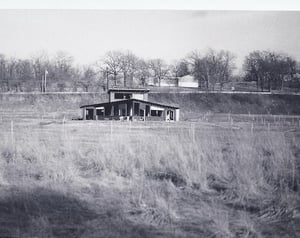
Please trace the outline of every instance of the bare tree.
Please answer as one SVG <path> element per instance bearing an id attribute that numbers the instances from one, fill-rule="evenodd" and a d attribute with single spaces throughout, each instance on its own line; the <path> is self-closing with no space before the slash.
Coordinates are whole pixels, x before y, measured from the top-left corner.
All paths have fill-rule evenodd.
<path id="1" fill-rule="evenodd" d="M 66 52 L 64 51 L 58 51 L 55 56 L 54 59 L 54 63 L 58 74 L 63 75 L 70 74 L 71 72 L 72 65 L 74 60 L 72 56 Z"/>
<path id="2" fill-rule="evenodd" d="M 10 58 L 8 61 L 7 74 L 7 79 L 9 83 L 8 84 L 8 89 L 11 90 L 11 88 L 14 88 L 15 91 L 19 91 L 20 85 L 20 81 L 18 81 L 17 74 L 17 70 L 18 60 L 14 58 Z"/>
<path id="3" fill-rule="evenodd" d="M 214 90 L 215 83 L 219 83 L 222 91 L 223 85 L 223 84 L 229 81 L 233 71 L 235 67 L 234 62 L 235 56 L 231 53 L 228 51 L 220 50 L 222 51 L 216 52 L 210 49 L 210 53 L 208 55 L 211 60 L 210 62 L 212 66 L 212 70 L 211 72 L 213 81 L 211 82 L 210 82 Z"/>
<path id="4" fill-rule="evenodd" d="M 25 88 L 28 90 L 30 90 L 33 86 L 34 88 L 34 70 L 30 60 L 19 60 L 17 61 L 16 70 L 16 79 L 14 79 L 18 82 L 17 84 L 18 86 L 21 91 Z"/>
<path id="5" fill-rule="evenodd" d="M 192 73 L 199 83 L 200 88 L 204 84 L 207 90 L 211 89 L 214 90 L 216 83 L 219 83 L 222 89 L 224 83 L 229 80 L 230 77 L 234 68 L 234 56 L 230 52 L 221 50 L 222 51 L 216 51 L 209 49 L 207 53 L 203 55 L 198 51 L 191 52 L 187 59 L 192 69 Z"/>
<path id="6" fill-rule="evenodd" d="M 274 52 L 268 51 L 254 51 L 249 54 L 245 59 L 243 67 L 245 72 L 245 80 L 252 81 L 256 81 L 257 89 L 263 91 L 266 87 L 269 92 L 271 89 L 283 89 L 283 83 L 285 78 L 289 78 L 291 81 L 296 73 L 296 61 L 290 57 L 285 55 Z"/>
<path id="7" fill-rule="evenodd" d="M 73 79 L 76 77 L 76 73 L 73 65 L 74 61 L 73 56 L 72 56 L 68 53 L 64 51 L 58 51 L 54 56 L 51 61 L 51 63 L 48 67 L 47 71 L 48 71 L 53 83 L 56 83 L 60 91 L 65 91 L 67 87 L 71 87 Z"/>
<path id="8" fill-rule="evenodd" d="M 91 67 L 93 66 L 87 65 L 89 66 L 84 66 L 81 71 L 80 74 L 79 82 L 78 82 L 80 86 L 84 88 L 85 92 L 87 92 L 89 91 L 89 87 L 94 86 L 95 86 L 97 79 L 97 72 Z"/>
<path id="9" fill-rule="evenodd" d="M 281 81 L 280 85 L 280 89 L 283 90 L 284 79 L 287 78 L 287 80 L 292 81 L 293 81 L 295 76 L 297 72 L 297 64 L 296 60 L 289 56 L 283 56 L 282 59 L 279 64 L 280 64 L 279 67 L 281 69 L 280 72 L 280 81 Z"/>
<path id="10" fill-rule="evenodd" d="M 166 63 L 161 59 L 153 59 L 149 61 L 149 64 L 150 68 L 152 71 L 154 78 L 158 80 L 158 84 L 160 88 L 161 85 L 161 80 L 167 76 L 169 72 L 169 69 Z"/>
<path id="11" fill-rule="evenodd" d="M 113 75 L 114 84 L 116 87 L 117 83 L 117 78 L 118 74 L 122 71 L 121 62 L 122 64 L 122 53 L 119 51 L 109 51 L 105 55 L 101 65 L 102 71 L 106 71 L 108 74 Z"/>
<path id="12" fill-rule="evenodd" d="M 198 84 L 200 88 L 204 85 L 206 86 L 204 87 L 208 90 L 209 83 L 208 85 L 209 80 L 208 67 L 206 62 L 203 58 L 200 52 L 195 50 L 190 53 L 186 59 L 186 61 L 191 67 L 191 72 L 197 81 L 198 79 Z"/>
<path id="13" fill-rule="evenodd" d="M 131 85 L 132 83 L 134 74 L 136 73 L 138 66 L 138 59 L 132 52 L 128 51 L 124 53 L 121 53 L 120 62 L 120 67 L 123 74 L 124 83 L 124 87 L 127 87 L 128 82 L 127 81 L 129 75 L 131 79 Z"/>
<path id="14" fill-rule="evenodd" d="M 50 63 L 49 58 L 47 53 L 43 51 L 42 51 L 35 53 L 31 58 L 31 62 L 33 67 L 34 73 L 34 77 L 36 82 L 39 82 L 41 92 L 45 91 L 44 90 L 44 78 L 45 72 L 48 67 Z"/>
<path id="15" fill-rule="evenodd" d="M 139 85 L 140 83 L 143 87 L 144 86 L 146 85 L 146 81 L 150 76 L 150 67 L 148 63 L 143 59 L 139 59 L 137 63 L 137 68 L 136 75 L 139 80 Z"/>
<path id="16" fill-rule="evenodd" d="M 3 88 L 3 91 L 5 87 L 8 92 L 9 84 L 7 77 L 6 78 L 7 72 L 6 74 L 7 68 L 7 60 L 5 56 L 1 54 L 0 55 L 0 76 L 1 88 Z"/>
<path id="17" fill-rule="evenodd" d="M 175 78 L 179 77 L 182 77 L 190 74 L 188 66 L 188 62 L 186 60 L 182 59 L 183 60 L 175 61 L 170 67 L 170 69 Z"/>

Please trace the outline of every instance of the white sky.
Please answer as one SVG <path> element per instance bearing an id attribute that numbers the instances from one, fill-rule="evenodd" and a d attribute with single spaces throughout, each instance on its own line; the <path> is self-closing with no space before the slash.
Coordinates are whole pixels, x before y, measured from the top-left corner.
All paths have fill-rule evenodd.
<path id="1" fill-rule="evenodd" d="M 146 58 L 162 58 L 170 62 L 175 59 L 180 59 L 194 49 L 204 50 L 210 47 L 214 49 L 223 49 L 231 51 L 237 56 L 237 65 L 241 66 L 244 56 L 253 50 L 263 50 L 268 49 L 288 53 L 300 62 L 300 11 L 278 12 L 268 12 L 258 11 L 254 12 L 244 11 L 202 11 L 144 10 L 64 10 L 0 10 L 0 53 L 19 58 L 25 58 L 40 50 L 46 50 L 50 55 L 59 50 L 63 50 L 73 55 L 77 63 L 93 63 L 109 50 L 119 50 L 129 49 L 137 55 Z"/>

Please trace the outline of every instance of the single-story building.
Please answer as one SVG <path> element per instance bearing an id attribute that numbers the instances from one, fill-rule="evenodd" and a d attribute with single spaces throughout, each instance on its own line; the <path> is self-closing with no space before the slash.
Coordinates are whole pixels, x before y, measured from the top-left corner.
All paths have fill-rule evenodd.
<path id="1" fill-rule="evenodd" d="M 179 107 L 153 102 L 148 102 L 148 92 L 151 90 L 145 89 L 111 89 L 108 91 L 109 97 L 109 102 L 87 105 L 81 106 L 83 120 L 140 120 L 144 121 L 148 120 L 153 121 L 179 121 L 179 115 L 180 111 Z"/>
<path id="2" fill-rule="evenodd" d="M 178 87 L 186 87 L 197 88 L 199 87 L 199 83 L 197 79 L 196 79 L 191 75 L 185 75 L 187 76 L 179 77 L 178 80 Z"/>

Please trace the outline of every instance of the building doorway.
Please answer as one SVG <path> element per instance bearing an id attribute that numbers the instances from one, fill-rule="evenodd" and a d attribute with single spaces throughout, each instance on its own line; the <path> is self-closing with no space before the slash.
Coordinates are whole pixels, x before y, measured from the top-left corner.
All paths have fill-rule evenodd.
<path id="1" fill-rule="evenodd" d="M 174 121 L 174 111 L 172 110 L 167 110 L 166 120 L 169 121 Z"/>
<path id="2" fill-rule="evenodd" d="M 94 118 L 94 109 L 86 109 L 86 120 L 93 120 Z"/>
<path id="3" fill-rule="evenodd" d="M 96 119 L 99 120 L 99 118 L 104 117 L 104 107 L 99 107 L 101 108 L 96 108 Z"/>

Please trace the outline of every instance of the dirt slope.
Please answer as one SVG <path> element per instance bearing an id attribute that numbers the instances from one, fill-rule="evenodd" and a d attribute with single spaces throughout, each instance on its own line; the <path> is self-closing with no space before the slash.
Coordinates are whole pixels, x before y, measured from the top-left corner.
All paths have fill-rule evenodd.
<path id="1" fill-rule="evenodd" d="M 183 117 L 188 115 L 208 112 L 219 113 L 246 114 L 281 114 L 300 115 L 300 95 L 244 94 L 197 93 L 193 92 L 184 93 L 176 92 L 171 93 L 165 92 L 163 93 L 150 93 L 149 100 L 152 101 L 180 106 Z M 0 94 L 0 110 L 35 110 L 49 112 L 64 112 L 71 111 L 76 114 L 80 115 L 80 106 L 85 104 L 103 102 L 108 100 L 107 94 L 95 93 L 50 93 L 48 94 Z"/>

